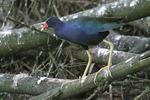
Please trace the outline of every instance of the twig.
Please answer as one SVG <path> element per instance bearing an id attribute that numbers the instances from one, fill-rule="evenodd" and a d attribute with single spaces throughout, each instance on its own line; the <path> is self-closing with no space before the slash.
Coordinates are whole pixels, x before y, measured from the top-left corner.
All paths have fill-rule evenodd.
<path id="1" fill-rule="evenodd" d="M 29 74 L 32 75 L 35 73 L 35 69 L 38 64 L 39 59 L 38 58 L 38 54 L 35 59 L 35 63 L 32 69 L 32 72 Z M 36 75 L 35 77 L 37 77 Z"/>
<path id="2" fill-rule="evenodd" d="M 19 60 L 17 60 L 11 63 L 0 66 L 3 68 L 8 66 L 19 62 L 27 58 L 25 57 L 24 57 Z"/>
<path id="3" fill-rule="evenodd" d="M 59 96 L 62 92 L 62 90 L 58 89 L 56 89 L 58 90 L 52 93 L 49 91 L 39 95 L 31 99 L 28 100 L 54 100 L 54 99 L 58 97 L 56 96 Z"/>
<path id="4" fill-rule="evenodd" d="M 139 78 L 135 76 L 129 75 L 127 75 L 127 77 L 138 80 L 141 80 L 143 78 Z"/>
<path id="5" fill-rule="evenodd" d="M 101 92 L 101 90 L 108 84 L 104 81 L 105 84 L 103 85 L 99 85 L 96 90 L 91 96 L 84 100 L 89 100 L 93 99 L 93 98 L 97 93 Z"/>
<path id="6" fill-rule="evenodd" d="M 0 5 L 1 6 L 2 6 L 5 0 L 3 0 L 1 4 Z"/>
<path id="7" fill-rule="evenodd" d="M 32 72 L 32 75 L 40 69 L 43 65 L 43 64 L 47 62 L 51 57 L 50 56 L 38 66 L 34 72 L 33 74 Z"/>
<path id="8" fill-rule="evenodd" d="M 41 16 L 38 10 L 35 5 L 34 3 L 33 6 L 38 15 L 38 17 L 40 20 L 41 23 L 42 21 Z"/>
<path id="9" fill-rule="evenodd" d="M 22 64 L 28 69 L 31 71 L 32 71 L 32 69 L 29 65 L 25 64 L 22 60 L 21 64 Z"/>
<path id="10" fill-rule="evenodd" d="M 57 71 L 59 68 L 57 63 L 56 62 L 56 61 L 51 52 L 49 52 L 49 56 L 51 59 L 56 68 L 56 69 L 53 73 Z M 51 72 L 50 73 L 51 66 L 49 69 L 48 77 L 49 75 Z"/>
<path id="11" fill-rule="evenodd" d="M 73 1 L 84 11 L 85 10 L 83 6 L 82 6 L 77 2 L 76 1 L 76 0 Z"/>
<path id="12" fill-rule="evenodd" d="M 8 17 L 7 18 L 7 19 L 19 24 L 32 30 L 34 30 L 38 32 L 43 33 L 49 35 L 51 34 L 49 33 L 48 33 L 44 31 L 40 31 L 40 30 L 35 28 L 33 25 L 31 26 L 28 25 L 15 19 Z"/>
<path id="13" fill-rule="evenodd" d="M 134 99 L 134 100 L 138 100 L 148 93 L 150 92 L 150 87 L 148 85 L 145 90 L 146 91 L 144 91 L 139 95 L 135 98 Z"/>
<path id="14" fill-rule="evenodd" d="M 50 51 L 49 53 L 48 53 L 52 61 L 58 70 L 58 65 L 55 60 L 55 59 Z"/>
<path id="15" fill-rule="evenodd" d="M 112 85 L 114 86 L 118 86 L 129 87 L 133 88 L 140 89 L 144 90 L 145 88 L 146 87 L 132 85 L 130 84 L 134 82 L 135 81 L 131 82 L 129 81 L 127 82 L 113 82 Z M 141 82 L 136 82 L 139 83 Z"/>
<path id="16" fill-rule="evenodd" d="M 57 17 L 60 18 L 60 15 L 55 5 L 55 2 L 53 0 L 53 6 L 55 10 Z"/>
<path id="17" fill-rule="evenodd" d="M 47 9 L 45 16 L 47 18 L 48 17 L 48 13 L 50 9 L 50 5 L 52 0 L 49 0 L 48 6 Z"/>
<path id="18" fill-rule="evenodd" d="M 46 98 L 46 100 L 49 99 L 47 100 L 52 100 L 61 94 L 63 92 L 60 90 L 57 91 L 59 92 L 55 91 L 57 92 L 53 94 Z"/>
<path id="19" fill-rule="evenodd" d="M 67 69 L 63 69 L 70 74 L 69 77 L 71 75 L 72 76 L 76 79 L 77 79 L 79 78 L 68 70 Z"/>
<path id="20" fill-rule="evenodd" d="M 13 7 L 14 3 L 15 0 L 12 0 L 12 3 L 10 8 L 8 12 L 6 17 L 5 18 L 4 23 L 3 21 L 2 27 L 4 27 L 6 23 L 7 19 L 8 18 Z"/>
<path id="21" fill-rule="evenodd" d="M 8 94 L 5 94 L 4 96 L 0 98 L 0 100 L 4 100 L 6 96 L 7 98 Z"/>
<path id="22" fill-rule="evenodd" d="M 55 58 L 58 58 L 60 53 L 61 53 L 61 50 L 63 45 L 65 41 L 66 40 L 62 40 L 62 41 L 58 48 L 57 52 L 55 56 Z"/>
<path id="23" fill-rule="evenodd" d="M 27 25 L 28 24 L 29 24 L 28 18 L 29 19 L 28 9 L 28 5 L 27 0 L 25 0 L 25 9 L 26 7 L 25 14 L 26 12 L 24 19 Z"/>

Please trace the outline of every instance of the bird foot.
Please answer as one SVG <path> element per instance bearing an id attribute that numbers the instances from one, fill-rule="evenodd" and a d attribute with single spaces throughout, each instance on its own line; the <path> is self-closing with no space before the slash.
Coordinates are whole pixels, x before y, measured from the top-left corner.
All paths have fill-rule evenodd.
<path id="1" fill-rule="evenodd" d="M 65 84 L 73 82 L 77 80 L 79 80 L 80 84 L 81 82 L 81 76 L 79 76 L 79 79 L 77 79 L 65 82 L 61 85 L 61 90 L 62 88 Z"/>
<path id="2" fill-rule="evenodd" d="M 109 68 L 110 66 L 111 68 L 112 64 L 108 64 L 108 65 L 102 68 L 97 72 L 96 73 L 95 77 L 94 78 L 94 82 L 96 85 L 96 78 L 99 73 L 100 72 L 104 69 L 108 68 L 109 75 L 113 78 L 111 72 Z"/>

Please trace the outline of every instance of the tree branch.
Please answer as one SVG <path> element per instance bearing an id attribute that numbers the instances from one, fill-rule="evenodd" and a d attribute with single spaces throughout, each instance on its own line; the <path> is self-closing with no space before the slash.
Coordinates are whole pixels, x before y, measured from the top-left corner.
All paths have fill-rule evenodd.
<path id="1" fill-rule="evenodd" d="M 32 77 L 28 77 L 28 76 L 23 74 L 13 75 L 5 74 L 1 74 L 0 77 L 1 82 L 0 87 L 0 92 L 7 92 L 20 93 L 36 95 L 40 94 L 39 96 L 34 98 L 34 99 L 39 100 L 41 100 L 41 96 L 45 98 L 46 98 L 54 93 L 56 93 L 56 91 L 61 90 L 61 84 L 69 80 L 56 79 L 52 78 L 41 77 L 40 79 Z M 113 78 L 110 77 L 108 73 L 108 70 L 106 69 L 100 72 L 97 77 L 96 82 L 99 83 L 99 86 L 104 86 L 105 83 L 110 83 L 115 80 L 123 77 L 129 74 L 131 74 L 141 70 L 142 69 L 147 67 L 150 66 L 150 62 L 149 64 L 150 58 L 150 51 L 149 51 L 139 55 L 138 55 L 111 67 L 110 68 Z M 81 83 L 80 84 L 79 80 L 73 82 L 65 85 L 62 89 L 62 93 L 56 98 L 60 100 L 62 99 L 66 99 L 75 95 L 87 92 L 88 91 L 97 87 L 98 86 L 94 84 L 94 79 L 95 73 L 90 75 L 89 75 L 81 79 Z M 43 94 L 40 93 L 45 93 Z"/>
<path id="2" fill-rule="evenodd" d="M 23 51 L 28 50 L 32 48 L 38 47 L 44 45 L 48 44 L 47 43 L 51 44 L 55 42 L 57 42 L 55 37 L 52 35 L 53 33 L 51 29 L 49 29 L 46 31 L 44 32 L 50 33 L 49 36 L 49 41 L 47 36 L 39 34 L 39 32 L 31 30 L 27 28 L 22 28 L 18 29 L 15 29 L 11 31 L 8 31 L 0 32 L 0 38 L 1 42 L 0 47 L 0 57 L 9 56 L 17 53 Z M 116 2 L 97 7 L 92 9 L 81 12 L 74 14 L 62 17 L 61 20 L 66 21 L 77 17 L 84 16 L 89 16 L 98 17 L 102 16 L 107 17 L 120 17 L 127 18 L 123 21 L 126 22 L 132 21 L 134 20 L 148 16 L 150 16 L 150 12 L 149 8 L 150 4 L 149 1 L 145 0 L 137 0 L 134 5 L 130 5 L 134 2 L 131 0 L 128 1 L 130 2 L 123 2 L 123 0 L 119 2 Z M 35 24 L 33 29 L 37 30 L 41 28 L 43 23 L 38 23 L 40 24 Z M 142 15 L 141 13 L 142 11 Z M 118 13 L 115 13 L 116 12 Z M 137 14 L 139 15 L 136 15 Z"/>
<path id="3" fill-rule="evenodd" d="M 110 68 L 111 72 L 112 72 L 113 78 L 110 77 L 108 73 L 108 70 L 104 70 L 99 73 L 97 78 L 96 81 L 97 83 L 98 81 L 99 86 L 103 86 L 107 83 L 111 83 L 113 81 L 117 79 L 122 78 L 127 75 L 130 74 L 134 73 L 140 70 L 149 66 L 150 66 L 149 59 L 150 61 L 150 51 L 149 51 L 142 54 L 131 58 L 125 61 L 118 63 L 120 64 L 115 65 Z M 78 80 L 67 84 L 64 87 L 63 85 L 62 93 L 56 98 L 60 100 L 66 99 L 73 96 L 86 92 L 94 88 L 96 88 L 96 84 L 95 86 L 94 81 L 95 72 L 94 74 L 88 75 L 88 76 L 81 79 L 81 85 Z M 44 93 L 38 96 L 31 100 L 39 100 L 43 99 L 47 97 L 56 91 L 61 90 L 61 88 L 59 87 Z"/>

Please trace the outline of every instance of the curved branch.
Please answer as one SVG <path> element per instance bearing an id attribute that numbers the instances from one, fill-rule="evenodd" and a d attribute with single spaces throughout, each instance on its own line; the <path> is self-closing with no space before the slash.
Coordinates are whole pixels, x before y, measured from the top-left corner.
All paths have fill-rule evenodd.
<path id="1" fill-rule="evenodd" d="M 39 78 L 29 77 L 26 75 L 19 74 L 17 75 L 1 74 L 0 77 L 1 82 L 0 87 L 0 91 L 3 92 L 7 92 L 20 93 L 36 95 L 40 94 L 39 96 L 34 98 L 34 99 L 39 100 L 37 99 L 41 100 L 41 97 L 47 98 L 50 95 L 61 89 L 61 84 L 64 82 L 69 81 L 67 80 L 58 79 L 43 77 Z M 110 83 L 115 80 L 123 77 L 129 74 L 131 74 L 141 70 L 142 69 L 147 67 L 150 66 L 150 62 L 149 64 L 150 58 L 150 51 L 149 51 L 142 54 L 131 58 L 118 64 L 111 67 L 110 68 L 113 78 L 110 77 L 108 73 L 108 70 L 106 69 L 100 72 L 97 77 L 96 82 L 100 83 L 99 84 L 99 86 L 104 86 L 105 83 Z M 88 91 L 97 87 L 98 86 L 94 84 L 94 79 L 95 73 L 90 75 L 89 75 L 81 79 L 81 84 L 78 80 L 68 84 L 67 83 L 64 87 L 63 85 L 62 93 L 56 98 L 60 100 L 62 99 L 66 99 L 75 95 L 87 92 Z M 45 93 L 43 94 L 40 93 Z"/>
<path id="2" fill-rule="evenodd" d="M 132 21 L 134 20 L 148 16 L 150 16 L 150 12 L 149 8 L 150 4 L 148 0 L 138 0 L 134 1 L 132 0 L 128 0 L 128 2 L 124 2 L 123 0 L 121 1 L 103 5 L 92 9 L 81 12 L 74 14 L 62 17 L 61 20 L 66 21 L 77 17 L 84 16 L 94 16 L 98 17 L 102 16 L 107 17 L 120 17 L 127 18 L 123 21 L 126 22 Z M 51 29 L 47 30 L 47 33 L 51 33 L 48 35 L 50 36 L 49 39 L 46 35 L 42 35 L 40 34 L 36 31 L 31 30 L 27 28 L 20 28 L 20 29 L 9 31 L 0 32 L 0 41 L 1 39 L 0 46 L 0 57 L 9 56 L 17 53 L 23 51 L 28 50 L 32 48 L 37 47 L 44 45 L 46 45 L 48 40 L 49 45 L 55 42 L 56 42 L 56 40 L 54 36 L 53 35 L 52 36 L 53 32 L 49 30 Z M 37 28 L 32 28 L 36 30 L 41 28 L 43 23 L 38 23 L 40 24 L 36 24 L 33 26 Z M 135 5 L 130 5 L 133 3 Z M 26 27 L 28 27 L 27 25 Z"/>

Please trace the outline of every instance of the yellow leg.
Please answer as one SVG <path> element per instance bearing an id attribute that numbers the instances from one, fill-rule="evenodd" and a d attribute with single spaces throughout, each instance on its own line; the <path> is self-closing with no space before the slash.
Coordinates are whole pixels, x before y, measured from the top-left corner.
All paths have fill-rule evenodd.
<path id="1" fill-rule="evenodd" d="M 99 72 L 103 70 L 104 69 L 108 68 L 109 74 L 112 78 L 111 72 L 109 68 L 110 67 L 112 66 L 112 55 L 114 47 L 113 43 L 112 43 L 108 41 L 104 40 L 102 41 L 110 45 L 110 52 L 109 56 L 108 65 L 100 69 L 96 74 L 94 80 L 94 84 L 96 79 L 96 78 Z"/>
<path id="2" fill-rule="evenodd" d="M 86 76 L 91 63 L 92 59 L 90 54 L 88 50 L 86 50 L 88 57 L 89 58 L 88 63 L 85 70 L 83 76 L 82 74 L 82 78 Z M 71 82 L 78 80 L 76 79 L 74 80 L 68 81 L 64 83 L 61 85 L 61 90 L 63 86 L 64 85 Z M 79 77 L 79 81 L 81 82 L 81 77 Z"/>
<path id="3" fill-rule="evenodd" d="M 88 59 L 89 57 L 88 63 L 85 70 L 83 75 L 82 78 L 86 76 L 89 68 L 91 64 L 92 59 L 90 54 L 88 50 L 86 50 L 86 51 L 88 55 Z"/>

